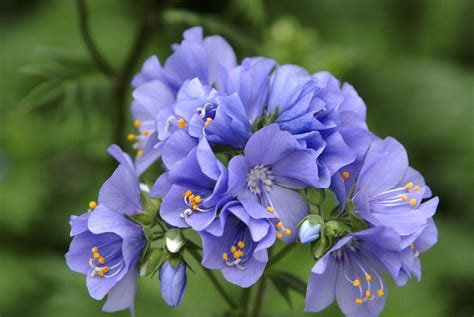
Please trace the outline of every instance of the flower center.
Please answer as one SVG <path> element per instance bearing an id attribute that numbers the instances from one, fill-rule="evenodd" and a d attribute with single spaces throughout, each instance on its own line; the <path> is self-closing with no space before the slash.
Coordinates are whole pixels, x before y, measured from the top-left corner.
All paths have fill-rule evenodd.
<path id="1" fill-rule="evenodd" d="M 203 209 L 198 205 L 202 203 L 203 198 L 199 195 L 195 195 L 191 190 L 189 190 L 184 193 L 184 200 L 185 204 L 190 208 L 186 208 L 180 215 L 181 218 L 186 218 L 190 216 L 193 212 L 207 212 L 211 210 L 207 209 Z"/>
<path id="2" fill-rule="evenodd" d="M 108 246 L 104 245 L 100 247 L 108 248 L 112 247 L 109 254 L 106 255 L 104 251 L 102 255 L 97 245 L 91 248 L 91 257 L 89 260 L 89 265 L 91 268 L 91 276 L 93 277 L 97 276 L 101 278 L 105 277 L 106 278 L 112 277 L 118 274 L 124 266 L 123 260 L 120 258 L 121 252 L 121 245 L 114 246 L 116 245 Z"/>
<path id="3" fill-rule="evenodd" d="M 237 233 L 228 249 L 228 252 L 223 252 L 222 257 L 225 262 L 227 266 L 234 266 L 241 270 L 246 270 L 245 262 L 249 259 L 252 254 L 254 248 L 254 244 L 251 238 L 250 232 L 249 232 L 247 227 L 241 223 L 238 225 L 238 229 Z"/>
<path id="4" fill-rule="evenodd" d="M 252 193 L 258 195 L 262 194 L 263 191 L 271 191 L 273 185 L 273 181 L 274 177 L 271 170 L 267 167 L 257 165 L 250 170 L 247 176 L 247 186 Z"/>

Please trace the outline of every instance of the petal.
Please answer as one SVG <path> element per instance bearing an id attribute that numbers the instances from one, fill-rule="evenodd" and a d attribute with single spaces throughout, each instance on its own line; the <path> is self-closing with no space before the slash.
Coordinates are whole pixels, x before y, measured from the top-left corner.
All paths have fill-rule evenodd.
<path id="1" fill-rule="evenodd" d="M 319 180 L 318 167 L 316 163 L 316 157 L 311 151 L 296 151 L 280 160 L 272 165 L 272 172 L 275 177 L 275 182 L 280 185 L 285 187 L 297 189 L 308 187 L 319 187 Z"/>
<path id="2" fill-rule="evenodd" d="M 140 189 L 138 179 L 133 170 L 125 165 L 120 165 L 114 172 L 112 176 L 106 181 L 100 190 L 99 195 L 98 203 L 104 205 L 113 210 L 120 213 L 132 215 L 142 211 L 142 208 L 140 200 Z"/>
<path id="3" fill-rule="evenodd" d="M 248 173 L 250 168 L 245 157 L 241 155 L 239 155 L 232 158 L 229 163 L 228 167 L 229 173 L 229 189 L 228 189 L 231 194 L 235 195 L 246 190 L 247 178 Z"/>
<path id="4" fill-rule="evenodd" d="M 108 312 L 113 312 L 128 309 L 130 309 L 133 313 L 134 309 L 134 301 L 137 287 L 138 271 L 135 269 L 131 269 L 110 291 L 108 294 L 107 299 L 102 309 L 103 311 Z"/>
<path id="5" fill-rule="evenodd" d="M 189 208 L 185 203 L 183 197 L 188 188 L 180 187 L 182 186 L 173 185 L 161 204 L 160 209 L 160 216 L 169 224 L 176 227 L 187 227 L 189 226 L 184 219 L 180 216 L 182 212 Z"/>
<path id="6" fill-rule="evenodd" d="M 210 82 L 212 83 L 216 81 L 218 77 L 218 63 L 228 69 L 233 68 L 236 64 L 236 56 L 231 46 L 225 39 L 220 36 L 215 35 L 213 36 L 209 36 L 204 39 L 204 48 L 206 52 L 207 58 L 207 62 Z"/>
<path id="7" fill-rule="evenodd" d="M 334 300 L 337 275 L 339 266 L 335 259 L 331 256 L 328 256 L 325 270 L 320 272 L 320 274 L 312 273 L 308 283 L 305 303 L 304 312 L 317 312 L 321 311 L 331 304 Z M 315 266 L 321 261 L 320 259 Z"/>
<path id="8" fill-rule="evenodd" d="M 175 102 L 175 96 L 172 90 L 163 82 L 159 80 L 154 80 L 141 85 L 133 91 L 133 95 L 134 99 L 146 108 L 152 117 L 156 117 L 159 111 L 163 109 L 167 106 Z"/>
<path id="9" fill-rule="evenodd" d="M 191 149 L 195 147 L 198 143 L 196 139 L 190 136 L 183 130 L 179 130 L 171 135 L 167 140 L 167 141 L 163 148 L 162 159 L 165 166 L 169 169 L 175 164 L 187 156 Z"/>
<path id="10" fill-rule="evenodd" d="M 243 270 L 238 268 L 234 266 L 227 266 L 222 269 L 223 277 L 228 281 L 243 288 L 247 288 L 255 284 L 262 275 L 266 266 L 266 262 L 261 262 L 251 257 L 245 264 L 245 269 Z"/>

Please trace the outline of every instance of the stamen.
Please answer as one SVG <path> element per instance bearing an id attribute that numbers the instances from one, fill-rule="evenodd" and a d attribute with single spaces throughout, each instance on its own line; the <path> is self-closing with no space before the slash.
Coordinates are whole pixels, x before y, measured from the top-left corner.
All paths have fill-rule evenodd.
<path id="1" fill-rule="evenodd" d="M 417 202 L 418 201 L 414 198 L 410 200 L 410 204 L 411 206 L 415 206 Z"/>
<path id="2" fill-rule="evenodd" d="M 137 153 L 137 157 L 142 157 L 143 155 L 143 150 L 138 150 Z"/>
<path id="3" fill-rule="evenodd" d="M 245 243 L 243 241 L 239 241 L 238 243 L 238 247 L 242 249 L 243 248 L 245 247 Z"/>
<path id="4" fill-rule="evenodd" d="M 283 236 L 281 232 L 277 232 L 276 234 L 276 238 L 278 239 L 282 239 Z"/>
<path id="5" fill-rule="evenodd" d="M 222 255 L 223 259 L 223 260 L 227 261 L 228 259 L 228 254 L 227 253 L 223 253 L 223 257 Z"/>
<path id="6" fill-rule="evenodd" d="M 414 191 L 418 191 L 420 189 L 420 185 L 419 187 L 418 185 L 413 188 Z"/>
<path id="7" fill-rule="evenodd" d="M 144 130 L 142 133 L 144 137 L 147 137 L 149 135 L 149 131 L 148 130 Z"/>
<path id="8" fill-rule="evenodd" d="M 178 127 L 181 129 L 187 126 L 187 123 L 185 119 L 181 118 L 179 119 L 178 120 Z"/>
<path id="9" fill-rule="evenodd" d="M 127 139 L 130 141 L 135 141 L 137 138 L 136 134 L 132 133 L 130 133 L 129 135 L 128 133 Z"/>
<path id="10" fill-rule="evenodd" d="M 366 274 L 365 277 L 366 281 L 370 282 L 372 280 L 372 276 L 370 274 Z"/>
<path id="11" fill-rule="evenodd" d="M 355 287 L 359 287 L 360 285 L 360 280 L 359 279 L 355 279 L 353 283 L 354 288 Z"/>
<path id="12" fill-rule="evenodd" d="M 369 290 L 368 289 L 365 293 L 366 298 L 370 298 L 371 296 L 371 291 Z"/>
<path id="13" fill-rule="evenodd" d="M 292 232 L 291 229 L 285 229 L 284 231 L 285 235 L 291 235 Z"/>
<path id="14" fill-rule="evenodd" d="M 90 201 L 88 205 L 90 207 L 88 208 L 92 210 L 94 209 L 98 206 L 97 205 L 96 201 Z"/>
<path id="15" fill-rule="evenodd" d="M 341 175 L 343 179 L 344 180 L 348 179 L 350 177 L 350 173 L 347 171 L 343 171 Z"/>
<path id="16" fill-rule="evenodd" d="M 401 197 L 403 202 L 406 202 L 408 200 L 408 196 L 406 195 L 402 195 L 402 197 Z"/>
<path id="17" fill-rule="evenodd" d="M 133 123 L 136 128 L 140 127 L 141 125 L 141 121 L 137 119 L 138 120 L 134 120 L 134 123 Z"/>
<path id="18" fill-rule="evenodd" d="M 214 120 L 211 118 L 207 118 L 204 124 L 206 127 Z"/>
<path id="19" fill-rule="evenodd" d="M 405 187 L 407 189 L 411 189 L 413 187 L 413 183 L 411 182 L 410 182 L 406 184 Z"/>
<path id="20" fill-rule="evenodd" d="M 358 298 L 356 298 L 355 302 L 357 305 L 361 305 L 363 303 L 362 299 Z"/>
<path id="21" fill-rule="evenodd" d="M 275 212 L 274 211 L 274 208 L 270 206 L 268 208 L 267 206 L 267 211 L 271 213 Z"/>
<path id="22" fill-rule="evenodd" d="M 380 288 L 377 292 L 377 294 L 379 297 L 383 297 L 384 295 L 384 291 L 381 289 Z"/>

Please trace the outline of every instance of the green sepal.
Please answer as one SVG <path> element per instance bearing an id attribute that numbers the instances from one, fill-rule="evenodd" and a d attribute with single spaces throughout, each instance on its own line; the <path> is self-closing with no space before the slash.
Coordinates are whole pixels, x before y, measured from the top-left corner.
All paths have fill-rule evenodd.
<path id="1" fill-rule="evenodd" d="M 322 231 L 321 231 L 319 239 L 312 243 L 311 248 L 313 256 L 316 260 L 320 259 L 332 246 L 334 239 L 327 235 Z"/>
<path id="2" fill-rule="evenodd" d="M 351 233 L 351 227 L 342 222 L 341 222 L 334 220 L 330 220 L 325 223 L 325 233 L 329 236 L 331 236 L 335 238 L 344 236 L 350 233 Z"/>
<path id="3" fill-rule="evenodd" d="M 310 204 L 313 205 L 319 206 L 323 204 L 326 198 L 326 192 L 324 189 L 310 188 L 305 190 L 305 194 Z"/>
<path id="4" fill-rule="evenodd" d="M 177 267 L 178 267 L 183 260 L 183 258 L 181 254 L 180 253 L 174 254 L 168 253 L 167 260 L 170 264 L 171 265 L 176 268 Z"/>
<path id="5" fill-rule="evenodd" d="M 164 249 L 160 248 L 152 248 L 147 251 L 142 262 L 140 269 L 140 275 L 147 277 L 152 277 L 163 263 L 166 260 L 167 254 Z"/>

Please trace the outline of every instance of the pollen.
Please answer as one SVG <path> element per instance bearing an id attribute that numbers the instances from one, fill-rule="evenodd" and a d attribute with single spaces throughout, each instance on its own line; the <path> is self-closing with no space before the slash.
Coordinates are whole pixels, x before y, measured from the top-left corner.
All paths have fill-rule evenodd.
<path id="1" fill-rule="evenodd" d="M 414 250 L 415 248 L 415 247 L 414 243 L 411 243 L 410 246 L 411 250 Z"/>
<path id="2" fill-rule="evenodd" d="M 270 206 L 266 208 L 267 211 L 273 213 L 274 212 L 274 208 Z"/>
<path id="3" fill-rule="evenodd" d="M 133 141 L 136 140 L 136 134 L 132 133 L 128 134 L 127 138 L 129 141 Z"/>
<path id="4" fill-rule="evenodd" d="M 202 201 L 202 200 L 201 196 L 197 195 L 199 196 L 195 196 L 194 201 L 196 203 L 198 203 Z"/>
<path id="5" fill-rule="evenodd" d="M 347 171 L 343 171 L 341 175 L 344 180 L 348 179 L 350 177 L 350 173 Z"/>
<path id="6" fill-rule="evenodd" d="M 99 247 L 95 246 L 91 249 L 92 253 L 97 253 L 98 252 L 98 248 Z"/>
<path id="7" fill-rule="evenodd" d="M 236 253 L 237 249 L 235 246 L 232 246 L 231 248 L 231 252 L 234 253 Z"/>
<path id="8" fill-rule="evenodd" d="M 238 243 L 238 247 L 240 248 L 244 248 L 245 247 L 245 243 L 243 241 L 239 241 Z"/>
<path id="9" fill-rule="evenodd" d="M 413 199 L 410 200 L 410 204 L 411 206 L 415 206 L 417 202 L 417 200 L 413 198 Z"/>
<path id="10" fill-rule="evenodd" d="M 102 269 L 103 272 L 106 273 L 109 271 L 109 267 L 108 266 L 104 266 Z"/>
<path id="11" fill-rule="evenodd" d="M 407 189 L 411 189 L 413 187 L 413 183 L 411 182 L 410 182 L 406 184 L 405 187 Z"/>
<path id="12" fill-rule="evenodd" d="M 360 280 L 359 279 L 355 279 L 353 283 L 353 286 L 358 287 L 360 286 Z"/>
<path id="13" fill-rule="evenodd" d="M 276 238 L 278 239 L 282 239 L 283 236 L 281 232 L 279 232 L 276 234 Z"/>
<path id="14" fill-rule="evenodd" d="M 184 196 L 187 198 L 189 198 L 192 194 L 193 193 L 189 190 L 185 192 Z"/>
<path id="15" fill-rule="evenodd" d="M 103 272 L 105 271 L 101 270 L 97 272 L 97 273 L 99 277 L 103 277 L 105 273 Z"/>
<path id="16" fill-rule="evenodd" d="M 93 252 L 93 258 L 96 259 L 100 258 L 100 254 L 97 252 Z"/>
<path id="17" fill-rule="evenodd" d="M 134 120 L 133 125 L 137 128 L 141 126 L 141 121 L 139 120 Z"/>
<path id="18" fill-rule="evenodd" d="M 403 202 L 406 202 L 408 200 L 408 196 L 406 195 L 402 195 L 401 198 Z"/>
<path id="19" fill-rule="evenodd" d="M 145 130 L 142 132 L 143 136 L 147 137 L 149 135 L 149 131 L 147 130 Z"/>
<path id="20" fill-rule="evenodd" d="M 289 229 L 285 229 L 284 232 L 286 235 L 291 235 L 292 231 Z"/>
<path id="21" fill-rule="evenodd" d="M 98 262 L 101 264 L 105 264 L 105 259 L 103 257 L 99 257 Z"/>
<path id="22" fill-rule="evenodd" d="M 358 298 L 355 300 L 355 302 L 357 305 L 361 305 L 363 303 L 362 299 Z"/>
<path id="23" fill-rule="evenodd" d="M 280 230 L 283 228 L 283 224 L 281 221 L 277 223 L 276 227 Z"/>
<path id="24" fill-rule="evenodd" d="M 379 297 L 383 297 L 384 295 L 384 291 L 381 289 L 380 288 L 377 292 L 377 294 Z"/>
<path id="25" fill-rule="evenodd" d="M 412 189 L 415 191 L 418 191 L 420 188 L 420 186 L 416 186 Z"/>
<path id="26" fill-rule="evenodd" d="M 90 201 L 88 205 L 89 207 L 89 209 L 94 209 L 98 206 L 97 205 L 96 201 Z"/>
<path id="27" fill-rule="evenodd" d="M 138 150 L 137 153 L 137 157 L 142 157 L 143 155 L 143 150 Z"/>
<path id="28" fill-rule="evenodd" d="M 366 274 L 365 277 L 366 281 L 371 281 L 372 280 L 372 276 L 370 274 Z"/>
<path id="29" fill-rule="evenodd" d="M 372 297 L 371 296 L 371 292 L 372 291 L 368 290 L 365 292 L 365 296 L 368 298 Z"/>
<path id="30" fill-rule="evenodd" d="M 187 123 L 185 119 L 181 118 L 179 119 L 178 120 L 178 127 L 181 129 L 187 126 Z"/>
<path id="31" fill-rule="evenodd" d="M 198 208 L 198 205 L 194 204 L 193 206 L 192 204 L 192 209 L 194 210 L 198 210 L 199 206 Z"/>
<path id="32" fill-rule="evenodd" d="M 211 118 L 207 118 L 204 124 L 206 127 L 214 120 Z"/>
<path id="33" fill-rule="evenodd" d="M 223 253 L 222 257 L 223 259 L 223 260 L 227 261 L 228 259 L 228 254 L 227 253 Z"/>

